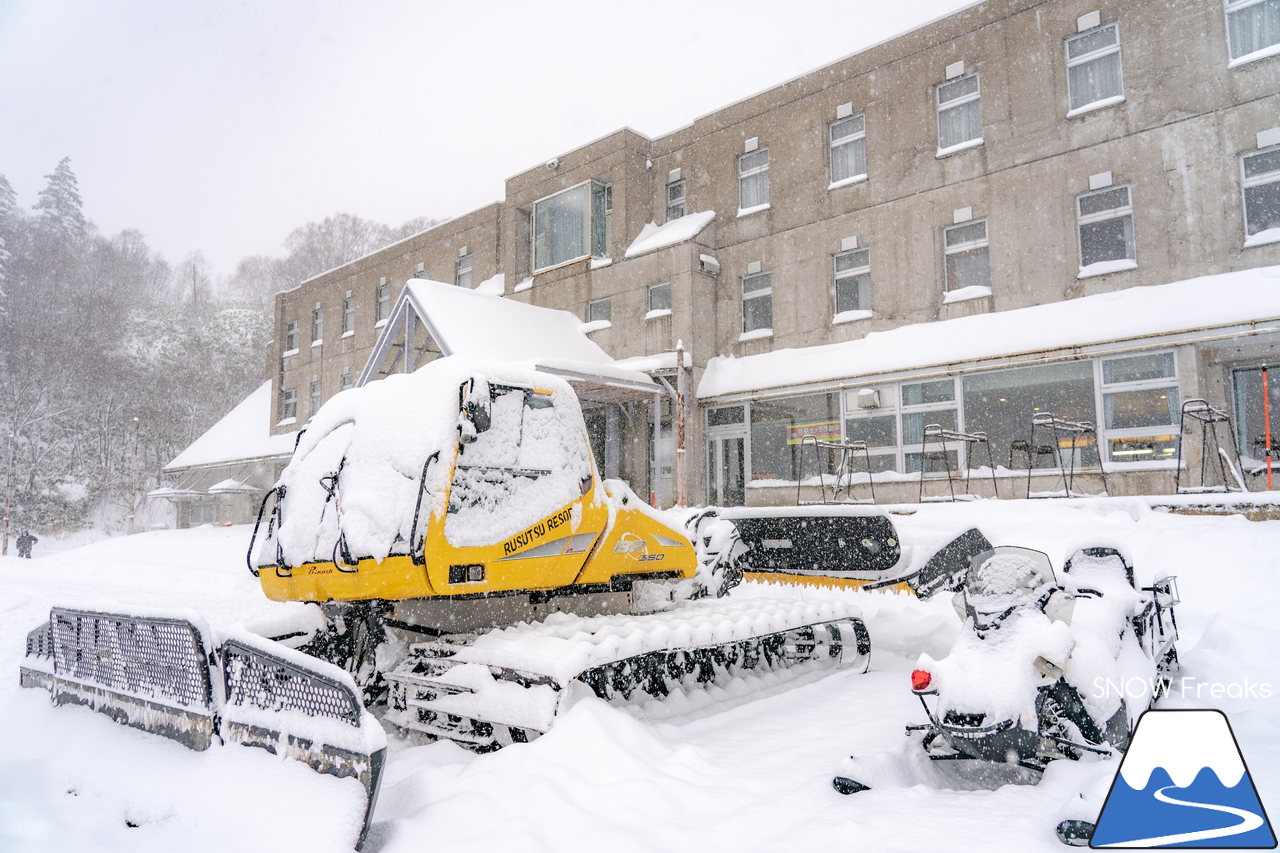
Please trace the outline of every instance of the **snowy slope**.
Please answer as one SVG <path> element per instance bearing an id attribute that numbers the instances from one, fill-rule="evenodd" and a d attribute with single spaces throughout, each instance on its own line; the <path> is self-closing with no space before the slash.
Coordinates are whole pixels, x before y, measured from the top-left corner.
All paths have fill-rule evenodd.
<path id="1" fill-rule="evenodd" d="M 902 726 L 924 718 L 907 685 L 912 662 L 923 651 L 942 657 L 959 629 L 948 601 L 920 602 L 907 596 L 747 585 L 734 596 L 845 600 L 863 609 L 876 646 L 871 672 L 809 677 L 750 701 L 729 701 L 687 716 L 645 721 L 593 699 L 581 700 L 544 738 L 481 757 L 447 743 L 414 746 L 394 738 L 368 850 L 401 853 L 420 850 L 617 851 L 958 850 L 1061 850 L 1051 831 L 1058 820 L 1081 812 L 1080 791 L 1100 802 L 1117 767 L 1109 762 L 1053 765 L 1040 786 L 973 792 L 887 787 L 844 798 L 831 789 L 830 776 L 843 755 L 882 752 L 903 744 Z M 198 755 L 165 740 L 125 729 L 81 708 L 52 709 L 45 694 L 15 686 L 23 636 L 55 601 L 93 599 L 199 608 L 217 629 L 236 621 L 298 618 L 298 608 L 264 601 L 243 565 L 246 528 L 202 529 L 116 539 L 31 561 L 0 559 L 0 698 L 0 850 L 345 850 L 360 795 L 349 785 L 255 750 L 216 748 Z M 993 542 L 1043 549 L 1059 568 L 1064 555 L 1081 544 L 1123 544 L 1143 581 L 1159 570 L 1178 576 L 1184 603 L 1178 610 L 1185 675 L 1209 686 L 1200 698 L 1171 697 L 1167 707 L 1223 708 L 1228 714 L 1264 803 L 1280 804 L 1280 605 L 1280 524 L 1153 513 L 1143 501 L 1113 499 L 1074 503 L 1004 501 L 922 506 L 912 515 L 893 515 L 909 564 L 917 565 L 953 534 L 977 523 Z M 1271 698 L 1210 698 L 1211 685 L 1244 682 L 1271 684 Z"/>

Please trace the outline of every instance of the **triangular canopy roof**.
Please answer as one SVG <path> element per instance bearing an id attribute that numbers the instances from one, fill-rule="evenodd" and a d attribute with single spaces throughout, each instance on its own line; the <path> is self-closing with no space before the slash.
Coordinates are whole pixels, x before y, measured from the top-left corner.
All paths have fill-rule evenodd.
<path id="1" fill-rule="evenodd" d="M 595 402 L 621 402 L 651 398 L 662 390 L 647 374 L 617 366 L 612 358 L 581 330 L 582 321 L 570 312 L 545 308 L 440 282 L 411 278 L 405 285 L 359 378 L 358 386 L 394 373 L 411 372 L 435 358 L 459 355 L 485 360 L 528 364 L 540 371 L 560 375 L 570 381 L 581 400 Z"/>

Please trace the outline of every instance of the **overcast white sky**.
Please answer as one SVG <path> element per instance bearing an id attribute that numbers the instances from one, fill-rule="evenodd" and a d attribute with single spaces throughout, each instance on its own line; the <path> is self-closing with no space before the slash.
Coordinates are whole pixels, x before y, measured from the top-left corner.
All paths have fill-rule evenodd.
<path id="1" fill-rule="evenodd" d="M 670 132 L 713 110 L 975 2 L 971 0 L 858 0 L 579 2 L 378 2 L 184 2 L 157 0 L 0 0 L 0 168 L 28 209 L 59 159 L 70 155 L 89 217 L 107 234 L 134 226 L 172 262 L 198 247 L 222 274 L 247 254 L 283 255 L 282 240 L 296 226 L 342 211 L 394 225 L 416 216 L 450 218 L 502 198 L 504 178 L 626 125 L 652 137 Z"/>

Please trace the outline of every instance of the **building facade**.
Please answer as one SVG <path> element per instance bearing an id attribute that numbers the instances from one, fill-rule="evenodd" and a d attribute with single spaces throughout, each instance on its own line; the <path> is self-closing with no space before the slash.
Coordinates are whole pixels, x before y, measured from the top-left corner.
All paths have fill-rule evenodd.
<path id="1" fill-rule="evenodd" d="M 1180 316 L 1139 335 L 1125 326 L 1048 346 L 998 344 L 961 359 L 927 353 L 886 367 L 851 345 L 915 328 L 940 341 L 976 328 L 967 318 L 1008 314 L 1011 330 L 1028 309 L 1280 264 L 1280 0 L 989 0 L 729 106 L 654 140 L 626 128 L 508 178 L 505 198 L 305 282 L 275 299 L 276 333 L 267 364 L 276 405 L 273 432 L 296 431 L 327 398 L 358 381 L 405 280 L 416 277 L 487 289 L 509 299 L 575 312 L 594 341 L 618 360 L 671 374 L 678 341 L 692 361 L 687 444 L 690 499 L 723 503 L 782 503 L 796 501 L 797 485 L 838 464 L 834 454 L 805 449 L 804 438 L 866 442 L 859 471 L 871 470 L 885 500 L 916 497 L 920 470 L 990 465 L 1009 484 L 1028 480 L 1022 494 L 1054 489 L 1063 467 L 1107 468 L 1111 494 L 1172 491 L 1178 466 L 1216 450 L 1181 427 L 1181 404 L 1198 397 L 1232 417 L 1229 434 L 1253 471 L 1261 457 L 1261 367 L 1280 353 L 1279 308 L 1268 298 L 1217 325 L 1188 328 Z M 671 399 L 661 403 L 659 442 L 651 413 L 602 404 L 587 411 L 606 471 L 671 498 L 650 472 L 670 470 Z M 1036 413 L 1092 427 L 1066 443 L 1035 433 Z M 787 372 L 785 352 L 827 354 L 823 370 Z M 927 448 L 926 426 L 989 439 Z M 1166 310 L 1154 290 L 1149 304 L 1129 298 L 1139 315 Z"/>

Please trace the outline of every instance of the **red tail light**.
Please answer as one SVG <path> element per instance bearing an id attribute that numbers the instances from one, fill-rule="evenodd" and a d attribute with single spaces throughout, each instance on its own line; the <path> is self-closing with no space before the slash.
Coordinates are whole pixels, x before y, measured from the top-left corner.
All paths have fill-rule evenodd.
<path id="1" fill-rule="evenodd" d="M 925 690 L 930 686 L 932 678 L 931 674 L 927 671 L 917 669 L 912 671 L 911 678 L 912 690 L 918 692 Z"/>

